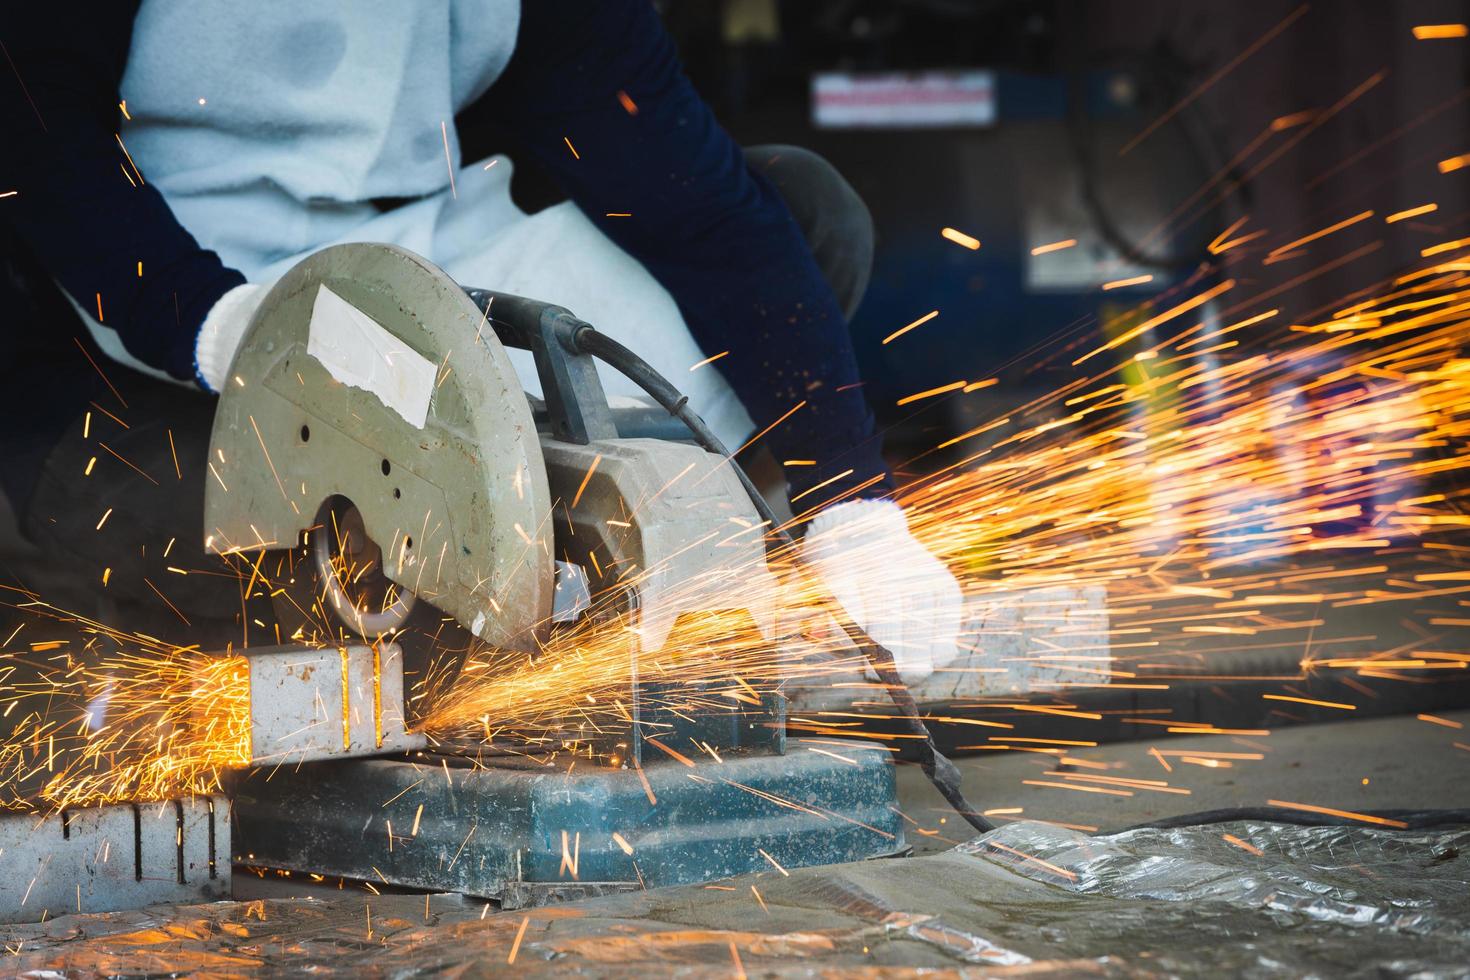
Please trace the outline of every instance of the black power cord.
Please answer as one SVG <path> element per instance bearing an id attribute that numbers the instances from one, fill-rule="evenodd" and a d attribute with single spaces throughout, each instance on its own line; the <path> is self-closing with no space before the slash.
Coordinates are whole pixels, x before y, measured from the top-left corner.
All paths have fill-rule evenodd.
<path id="1" fill-rule="evenodd" d="M 795 541 L 781 525 L 756 487 L 716 435 L 688 405 L 688 398 L 635 352 L 583 322 L 573 328 L 570 339 L 577 351 L 598 358 L 631 380 L 673 416 L 683 422 L 702 449 L 728 460 L 762 519 L 767 522 L 779 546 L 795 549 Z M 843 614 L 837 619 L 851 642 L 863 653 L 899 710 L 904 726 L 910 734 L 918 736 L 921 768 L 933 786 L 962 817 L 980 833 L 996 829 L 962 794 L 960 770 L 937 749 L 910 690 L 898 674 L 892 654 Z M 841 612 L 841 604 L 834 601 L 831 607 Z"/>
<path id="2" fill-rule="evenodd" d="M 1411 810 L 1399 809 L 1373 810 L 1360 812 L 1358 818 L 1289 810 L 1273 807 L 1232 807 L 1198 812 L 1141 823 L 1113 831 L 1106 831 L 1104 836 L 1143 829 L 1170 829 L 1231 822 L 1250 821 L 1307 826 L 1341 826 L 1373 829 L 1370 822 L 1359 818 L 1365 817 L 1388 820 L 1405 826 L 1386 825 L 1381 829 L 1404 830 L 1421 830 L 1444 826 L 1470 825 L 1470 810 L 1462 809 Z"/>

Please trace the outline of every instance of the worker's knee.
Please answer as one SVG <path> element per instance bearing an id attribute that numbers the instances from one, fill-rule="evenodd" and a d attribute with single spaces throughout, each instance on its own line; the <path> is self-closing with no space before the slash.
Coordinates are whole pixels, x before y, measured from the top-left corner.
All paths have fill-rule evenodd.
<path id="1" fill-rule="evenodd" d="M 875 236 L 871 213 L 856 190 L 827 159 L 807 149 L 788 145 L 764 145 L 745 149 L 747 164 L 777 189 L 798 223 L 824 275 L 848 318 L 856 310 L 866 289 L 872 269 Z"/>

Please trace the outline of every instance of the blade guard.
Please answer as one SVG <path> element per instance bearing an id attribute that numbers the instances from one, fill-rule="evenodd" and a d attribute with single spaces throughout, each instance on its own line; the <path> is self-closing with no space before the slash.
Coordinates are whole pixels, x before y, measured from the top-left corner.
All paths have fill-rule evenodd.
<path id="1" fill-rule="evenodd" d="M 327 248 L 300 262 L 277 283 L 260 306 L 236 354 L 214 418 L 205 501 L 205 548 L 220 555 L 292 548 L 313 524 L 323 502 L 336 494 L 350 499 L 362 515 L 366 531 L 383 548 L 386 577 L 458 620 L 484 641 L 504 648 L 532 649 L 550 615 L 554 582 L 549 487 L 531 412 L 515 372 L 484 316 L 453 280 L 425 260 L 388 244 L 351 244 Z"/>
<path id="2" fill-rule="evenodd" d="M 776 582 L 765 561 L 764 526 L 729 460 L 671 438 L 621 438 L 619 413 L 610 408 L 593 358 L 576 339 L 589 325 L 564 308 L 548 302 L 471 287 L 467 291 L 506 345 L 532 351 L 545 399 L 545 423 L 541 446 L 556 515 L 556 556 L 583 567 L 605 611 L 629 611 L 642 653 L 665 649 L 681 617 L 717 617 L 716 629 L 739 630 L 752 623 L 766 642 L 774 639 L 776 627 Z"/>
<path id="3" fill-rule="evenodd" d="M 774 641 L 776 626 L 776 582 L 765 561 L 764 526 L 727 460 L 689 444 L 642 438 L 597 440 L 581 445 L 545 438 L 541 445 L 554 498 L 567 507 L 555 520 L 571 532 L 557 540 L 558 554 L 583 567 L 596 590 L 611 593 L 626 589 L 632 596 L 640 651 L 652 652 L 665 648 L 681 615 L 726 612 L 746 613 L 765 640 Z"/>

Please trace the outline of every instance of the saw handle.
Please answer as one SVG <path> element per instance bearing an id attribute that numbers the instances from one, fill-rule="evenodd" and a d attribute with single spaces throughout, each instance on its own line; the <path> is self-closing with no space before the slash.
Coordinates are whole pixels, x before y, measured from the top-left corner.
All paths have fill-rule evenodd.
<path id="1" fill-rule="evenodd" d="M 502 345 L 532 352 L 554 437 L 582 446 L 596 440 L 618 438 L 619 431 L 596 370 L 593 355 L 578 348 L 574 339 L 579 328 L 592 328 L 563 307 L 533 299 L 469 286 L 464 291 L 481 311 Z"/>

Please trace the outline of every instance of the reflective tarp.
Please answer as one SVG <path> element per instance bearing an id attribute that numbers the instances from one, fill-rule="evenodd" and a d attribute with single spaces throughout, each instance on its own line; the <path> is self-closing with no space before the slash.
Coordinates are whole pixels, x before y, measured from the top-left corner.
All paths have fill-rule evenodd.
<path id="1" fill-rule="evenodd" d="M 1092 837 L 1046 824 L 1017 821 L 945 853 L 916 858 L 768 873 L 704 885 L 614 896 L 523 912 L 497 912 L 458 897 L 324 891 L 320 899 L 278 899 L 66 917 L 39 926 L 5 927 L 4 973 L 39 977 L 167 972 L 216 976 L 311 972 L 321 975 L 401 977 L 482 975 L 507 967 L 528 975 L 728 975 L 737 965 L 751 975 L 834 976 L 920 966 L 967 976 L 1243 976 L 1470 977 L 1470 828 L 1418 832 L 1242 822 Z"/>
<path id="2" fill-rule="evenodd" d="M 1036 922 L 1073 953 L 1096 952 L 1112 933 L 1114 954 L 1149 972 L 1273 976 L 1286 973 L 1337 976 L 1470 977 L 1470 828 L 1438 829 L 1415 832 L 1347 826 L 1300 826 L 1246 822 L 1167 829 L 1142 829 L 1095 837 L 1041 823 L 1014 823 L 959 846 L 958 851 L 986 857 L 1072 898 L 1060 904 L 1070 921 Z M 995 939 L 1020 941 L 1020 934 L 1002 925 Z"/>

